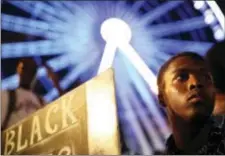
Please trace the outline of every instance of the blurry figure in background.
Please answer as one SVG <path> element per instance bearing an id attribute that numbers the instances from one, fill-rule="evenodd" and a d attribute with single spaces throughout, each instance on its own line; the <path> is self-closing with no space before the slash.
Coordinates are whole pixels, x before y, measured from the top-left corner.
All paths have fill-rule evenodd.
<path id="1" fill-rule="evenodd" d="M 34 60 L 30 58 L 23 58 L 25 59 L 21 59 L 21 61 L 19 61 L 17 68 L 17 73 L 19 76 L 19 84 L 18 88 L 22 88 L 28 91 L 33 91 L 37 80 L 36 81 L 36 77 L 38 66 Z M 44 101 L 41 96 L 40 96 L 36 94 L 37 97 L 42 105 L 44 105 Z"/>
<path id="2" fill-rule="evenodd" d="M 5 90 L 1 91 L 1 130 L 3 130 L 16 123 L 24 118 L 30 114 L 34 112 L 42 107 L 40 102 L 36 95 L 30 91 L 20 88 L 19 88 L 15 90 Z"/>
<path id="3" fill-rule="evenodd" d="M 17 73 L 19 76 L 19 88 L 23 88 L 29 90 L 31 90 L 33 86 L 35 81 L 35 77 L 37 72 L 37 66 L 35 62 L 33 60 L 29 59 L 25 58 L 27 59 L 24 59 L 20 60 L 17 66 Z"/>
<path id="4" fill-rule="evenodd" d="M 208 62 L 212 75 L 213 80 L 216 90 L 216 96 L 215 107 L 213 113 L 216 117 L 217 121 L 221 124 L 222 127 L 225 123 L 224 124 L 225 108 L 225 41 L 219 43 L 217 43 L 207 52 L 206 57 L 206 61 Z"/>
<path id="5" fill-rule="evenodd" d="M 41 97 L 32 92 L 36 79 L 37 68 L 37 64 L 31 59 L 25 58 L 27 59 L 22 59 L 19 63 L 17 67 L 17 72 L 19 76 L 19 85 L 17 89 L 15 90 L 5 91 L 1 91 L 1 99 L 2 107 L 1 114 L 2 112 L 1 129 L 3 130 L 16 123 L 43 106 L 44 106 L 44 102 Z"/>
<path id="6" fill-rule="evenodd" d="M 219 154 L 225 154 L 225 131 L 215 122 L 212 116 L 215 102 L 215 89 L 209 69 L 205 60 L 198 54 L 191 52 L 185 52 L 177 55 L 168 60 L 160 69 L 157 81 L 159 90 L 158 98 L 160 104 L 166 108 L 167 114 L 172 131 L 172 135 L 168 139 L 166 145 L 166 154 L 177 155 L 190 154 L 203 155 L 212 154 L 210 155 Z"/>

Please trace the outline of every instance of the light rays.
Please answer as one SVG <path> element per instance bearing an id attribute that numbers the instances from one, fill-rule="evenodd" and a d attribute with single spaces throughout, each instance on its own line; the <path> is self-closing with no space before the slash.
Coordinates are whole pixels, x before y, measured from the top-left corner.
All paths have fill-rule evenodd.
<path id="1" fill-rule="evenodd" d="M 165 52 L 165 53 L 169 53 L 174 55 L 175 54 L 179 52 L 187 51 L 191 51 L 199 53 L 200 55 L 204 55 L 209 49 L 214 44 L 210 42 L 202 42 L 192 41 L 188 41 L 182 40 L 184 41 L 172 39 L 158 39 L 156 43 L 157 46 L 161 48 L 159 49 Z"/>
<path id="2" fill-rule="evenodd" d="M 74 16 L 67 8 L 65 8 L 62 1 L 48 1 L 49 5 L 50 3 L 52 7 L 54 7 L 55 10 L 62 10 L 60 12 L 60 16 L 66 21 L 68 22 L 75 17 Z"/>
<path id="3" fill-rule="evenodd" d="M 183 3 L 183 1 L 170 1 L 166 2 L 160 6 L 153 10 L 148 12 L 148 13 L 143 16 L 137 24 L 139 26 L 146 26 L 146 25 L 151 23 L 152 22 L 156 19 L 163 15 L 164 14 L 168 13 L 171 10 Z"/>
<path id="4" fill-rule="evenodd" d="M 140 101 L 134 93 L 131 88 L 129 89 L 128 89 L 130 100 L 131 105 L 133 105 L 133 108 L 137 111 L 135 111 L 141 119 L 142 124 L 143 124 L 146 131 L 149 137 L 153 143 L 154 148 L 159 150 L 163 150 L 164 148 L 164 146 L 161 137 L 160 139 L 160 135 L 157 131 L 152 124 L 152 122 L 147 115 L 146 110 L 146 109 L 142 107 Z M 127 64 L 126 66 L 128 70 L 129 76 L 134 80 L 135 78 L 135 82 L 138 81 L 140 82 L 135 83 L 135 87 L 136 86 L 140 85 L 139 89 L 138 87 L 138 92 L 139 92 L 141 96 L 144 90 L 141 87 L 140 83 L 141 79 L 134 76 L 138 73 L 135 73 L 135 71 L 131 70 L 131 69 L 129 65 Z M 151 105 L 156 105 L 152 102 L 151 104 L 150 101 L 145 101 L 146 99 L 147 98 L 143 99 L 145 103 L 147 103 Z M 152 110 L 150 111 L 155 111 L 160 114 L 159 110 L 155 109 L 157 110 Z M 161 131 L 161 128 L 165 128 L 159 126 Z M 156 120 L 155 122 L 157 123 Z M 163 124 L 158 124 L 161 125 Z M 129 67 L 130 69 L 128 69 Z"/>
<path id="5" fill-rule="evenodd" d="M 158 90 L 157 87 L 156 82 L 156 78 L 154 74 L 148 67 L 141 57 L 138 54 L 132 46 L 128 44 L 124 44 L 123 46 L 122 43 L 119 47 L 122 52 L 132 63 L 138 71 L 142 76 L 149 86 L 153 92 L 157 95 Z"/>
<path id="6" fill-rule="evenodd" d="M 144 4 L 145 3 L 147 2 L 143 0 L 138 0 L 140 1 L 135 1 L 131 8 L 131 11 L 134 12 L 138 12 L 138 11 Z"/>
<path id="7" fill-rule="evenodd" d="M 119 2 L 115 2 L 117 3 L 115 7 L 115 13 L 116 17 L 120 18 L 124 17 L 124 15 L 129 11 L 125 9 L 126 7 L 126 1 L 117 1 Z"/>
<path id="8" fill-rule="evenodd" d="M 177 34 L 184 32 L 192 31 L 198 29 L 205 27 L 207 27 L 207 26 L 204 21 L 204 17 L 200 16 L 201 17 L 195 17 L 190 19 L 182 20 L 170 23 L 164 24 L 160 24 L 156 26 L 151 26 L 150 33 L 152 35 L 156 37 L 162 37 Z"/>
<path id="9" fill-rule="evenodd" d="M 66 44 L 63 41 L 57 40 L 56 41 L 52 40 L 43 40 L 39 41 L 22 42 L 12 43 L 6 43 L 2 44 L 2 58 L 11 58 L 33 56 L 40 56 L 49 55 L 62 54 L 63 52 L 67 52 L 65 46 L 66 48 Z"/>
<path id="10" fill-rule="evenodd" d="M 41 36 L 52 39 L 52 38 L 56 38 L 58 37 L 60 32 L 56 25 L 51 26 L 50 24 L 42 21 L 35 20 L 17 16 L 9 15 L 2 13 L 2 29 L 5 30 L 20 33 L 29 34 L 27 35 Z"/>
<path id="11" fill-rule="evenodd" d="M 155 117 L 154 119 L 160 127 L 159 130 L 162 131 L 162 132 L 164 139 L 167 137 L 170 132 L 171 131 L 167 128 L 165 120 L 160 114 L 161 114 L 159 108 L 158 109 L 155 103 L 151 98 L 151 95 L 149 94 L 149 90 L 147 89 L 145 84 L 142 81 L 140 76 L 135 72 L 138 72 L 131 69 L 130 69 L 133 65 L 126 59 L 123 60 L 126 61 L 126 69 L 127 69 L 129 73 L 129 77 L 133 80 L 131 81 L 136 83 L 133 83 L 135 87 L 140 94 L 143 100 L 147 107 L 149 112 L 151 112 L 154 117 Z M 134 96 L 129 96 L 132 97 Z"/>
<path id="12" fill-rule="evenodd" d="M 118 93 L 118 97 L 119 97 L 123 106 L 125 110 L 129 110 L 128 112 L 126 111 L 124 113 L 125 116 L 127 116 L 127 119 L 129 119 L 129 117 L 132 117 L 133 121 L 129 120 L 128 121 L 128 122 L 131 126 L 131 127 L 134 131 L 137 138 L 137 142 L 139 143 L 141 150 L 142 153 L 144 154 L 148 154 L 152 153 L 152 149 L 149 146 L 148 142 L 144 135 L 143 131 L 141 128 L 137 118 L 135 114 L 135 112 L 132 108 L 129 102 L 128 98 L 123 98 L 129 96 L 128 92 L 127 94 L 129 88 L 126 88 L 126 84 L 129 83 L 129 80 L 127 81 L 123 79 L 116 81 L 116 85 L 118 86 L 122 86 L 120 88 L 120 92 Z M 118 78 L 119 78 L 121 74 L 127 74 L 125 70 L 124 71 L 120 69 L 120 66 L 116 66 L 124 63 L 120 62 L 119 62 L 121 58 L 119 60 L 119 58 L 115 60 L 115 69 L 116 67 L 115 73 L 116 79 L 118 74 Z"/>
<path id="13" fill-rule="evenodd" d="M 98 74 L 106 70 L 111 67 L 112 67 L 114 58 L 115 58 L 115 53 L 117 48 L 118 47 L 111 42 L 107 42 L 109 43 L 106 43 L 102 58 L 102 60 L 99 67 L 98 72 Z"/>
<path id="14" fill-rule="evenodd" d="M 95 55 L 95 56 L 91 58 L 87 61 L 83 63 L 78 65 L 71 70 L 60 82 L 60 84 L 59 84 L 62 89 L 65 90 L 72 84 L 76 81 L 80 74 L 87 71 L 91 67 L 98 57 L 98 55 Z M 58 96 L 58 93 L 56 89 L 55 88 L 51 88 L 48 93 L 44 96 L 44 99 L 48 102 L 52 101 L 54 98 Z"/>
<path id="15" fill-rule="evenodd" d="M 19 8 L 35 17 L 37 17 L 44 20 L 49 22 L 50 23 L 64 23 L 58 18 L 57 17 L 57 10 L 56 10 L 52 7 L 42 2 L 34 1 L 6 1 L 9 3 Z"/>

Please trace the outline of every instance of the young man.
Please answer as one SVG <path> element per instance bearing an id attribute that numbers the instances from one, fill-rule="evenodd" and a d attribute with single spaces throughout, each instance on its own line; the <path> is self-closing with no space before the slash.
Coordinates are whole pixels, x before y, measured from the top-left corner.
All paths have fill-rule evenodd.
<path id="1" fill-rule="evenodd" d="M 185 52 L 177 55 L 173 57 L 162 66 L 159 73 L 158 80 L 159 94 L 158 96 L 160 104 L 164 106 L 167 110 L 167 114 L 172 130 L 172 134 L 167 141 L 167 147 L 166 154 L 178 154 L 180 155 L 185 154 L 225 154 L 225 136 L 223 130 L 218 127 L 215 123 L 212 118 L 212 114 L 214 107 L 215 95 L 215 91 L 212 79 L 207 66 L 204 60 L 200 55 L 190 52 Z"/>

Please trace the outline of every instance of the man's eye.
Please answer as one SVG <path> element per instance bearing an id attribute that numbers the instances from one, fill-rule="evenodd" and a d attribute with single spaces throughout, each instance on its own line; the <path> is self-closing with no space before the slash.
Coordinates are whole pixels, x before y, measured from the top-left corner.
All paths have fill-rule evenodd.
<path id="1" fill-rule="evenodd" d="M 189 76 L 188 73 L 181 73 L 177 75 L 176 79 L 179 81 L 184 81 L 188 80 Z"/>

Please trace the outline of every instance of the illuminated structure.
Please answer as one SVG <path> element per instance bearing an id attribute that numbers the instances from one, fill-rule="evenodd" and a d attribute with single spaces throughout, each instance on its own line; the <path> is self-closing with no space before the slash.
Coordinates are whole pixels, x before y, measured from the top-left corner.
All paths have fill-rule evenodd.
<path id="1" fill-rule="evenodd" d="M 2 30 L 18 33 L 22 33 L 31 36 L 39 37 L 39 40 L 31 40 L 28 42 L 6 43 L 2 44 L 2 59 L 17 58 L 28 56 L 33 56 L 37 61 L 39 56 L 55 56 L 48 59 L 47 64 L 56 72 L 66 69 L 68 71 L 65 76 L 61 78 L 60 83 L 62 89 L 66 90 L 79 79 L 83 82 L 92 77 L 97 75 L 101 60 L 104 60 L 106 50 L 113 56 L 109 57 L 111 63 L 107 65 L 115 68 L 119 114 L 128 147 L 142 154 L 150 154 L 156 149 L 164 149 L 164 141 L 169 132 L 164 116 L 160 109 L 157 105 L 156 96 L 157 91 L 154 85 L 155 78 L 160 67 L 166 60 L 179 51 L 189 50 L 198 52 L 203 55 L 212 44 L 218 40 L 224 40 L 223 33 L 224 29 L 221 25 L 223 18 L 220 13 L 215 13 L 214 10 L 218 9 L 215 3 L 196 1 L 192 4 L 186 1 L 169 1 L 161 2 L 157 0 L 129 2 L 131 1 L 76 1 L 46 1 L 4 1 L 5 5 L 16 7 L 20 11 L 29 15 L 27 16 L 4 12 L 3 6 L 2 21 Z M 129 44 L 121 44 L 120 48 L 112 43 L 105 42 L 101 36 L 101 25 L 106 19 L 115 18 L 123 20 L 130 28 L 132 33 L 132 37 Z M 44 99 L 49 102 L 58 97 L 57 89 L 53 88 L 46 76 L 46 72 L 44 68 L 40 66 L 38 73 L 38 78 L 45 88 L 46 93 Z M 18 79 L 17 75 L 11 75 L 4 78 L 2 82 L 2 88 L 15 88 L 18 84 Z M 7 72 L 2 65 L 3 74 Z"/>

